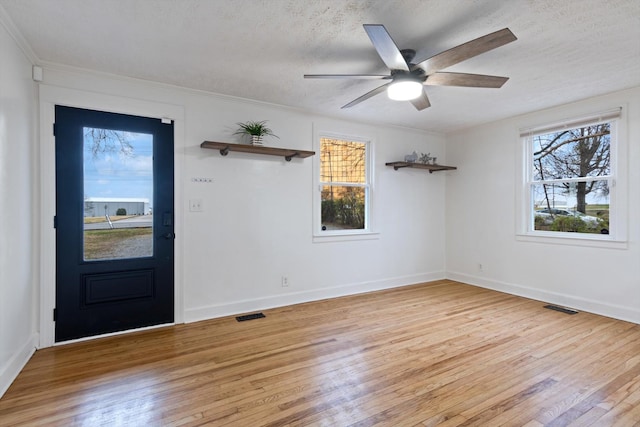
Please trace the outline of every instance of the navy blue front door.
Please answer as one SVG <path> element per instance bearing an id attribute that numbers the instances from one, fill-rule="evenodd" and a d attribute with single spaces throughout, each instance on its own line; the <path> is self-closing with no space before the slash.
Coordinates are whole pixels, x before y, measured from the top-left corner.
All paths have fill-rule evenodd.
<path id="1" fill-rule="evenodd" d="M 140 117 L 59 106 L 55 107 L 56 171 L 56 285 L 55 342 L 173 322 L 174 318 L 174 232 L 173 213 L 174 199 L 173 124 L 162 123 L 160 119 Z"/>

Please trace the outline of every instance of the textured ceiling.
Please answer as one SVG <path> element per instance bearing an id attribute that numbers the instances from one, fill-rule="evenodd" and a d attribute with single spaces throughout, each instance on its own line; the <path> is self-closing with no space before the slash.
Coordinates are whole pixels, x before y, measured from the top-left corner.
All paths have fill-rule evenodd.
<path id="1" fill-rule="evenodd" d="M 446 132 L 640 85 L 640 0 L 631 0 L 281 0 L 0 0 L 6 13 L 42 64 L 61 64 L 278 104 L 341 118 Z M 409 103 L 389 100 L 384 93 L 344 111 L 340 107 L 381 84 L 377 81 L 329 80 L 303 80 L 303 74 L 336 73 L 383 73 L 387 71 L 363 29 L 362 23 L 383 23 L 400 48 L 415 48 L 418 57 L 426 57 L 508 26 L 519 40 L 444 70 L 511 77 L 501 89 L 487 89 L 427 86 L 432 107 L 419 112 Z"/>

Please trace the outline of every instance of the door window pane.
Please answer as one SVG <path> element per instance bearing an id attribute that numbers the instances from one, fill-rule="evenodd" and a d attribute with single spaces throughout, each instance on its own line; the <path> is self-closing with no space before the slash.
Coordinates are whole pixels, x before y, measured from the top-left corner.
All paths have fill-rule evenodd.
<path id="1" fill-rule="evenodd" d="M 153 255 L 152 222 L 153 206 L 153 138 L 152 134 L 134 133 L 115 130 L 84 127 L 83 165 L 84 187 L 84 260 L 101 260 L 149 257 Z"/>

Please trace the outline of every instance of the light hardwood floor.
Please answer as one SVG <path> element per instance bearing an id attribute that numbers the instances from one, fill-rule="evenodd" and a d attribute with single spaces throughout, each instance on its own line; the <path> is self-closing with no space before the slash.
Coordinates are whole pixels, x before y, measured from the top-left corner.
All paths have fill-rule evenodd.
<path id="1" fill-rule="evenodd" d="M 640 325 L 585 313 L 570 315 L 545 309 L 543 303 L 445 280 L 392 290 L 266 310 L 266 318 L 238 323 L 231 317 L 135 333 L 39 350 L 0 401 L 0 426 L 38 425 L 135 426 L 374 426 L 640 426 Z"/>

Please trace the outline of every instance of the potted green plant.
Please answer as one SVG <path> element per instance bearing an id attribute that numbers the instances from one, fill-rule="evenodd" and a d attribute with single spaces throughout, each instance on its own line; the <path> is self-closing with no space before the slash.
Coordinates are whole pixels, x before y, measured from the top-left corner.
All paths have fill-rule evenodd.
<path id="1" fill-rule="evenodd" d="M 273 133 L 271 129 L 266 126 L 266 121 L 248 121 L 244 123 L 240 122 L 236 124 L 240 127 L 234 134 L 249 135 L 251 136 L 251 144 L 256 145 L 261 145 L 264 136 L 272 136 L 278 138 L 280 138 Z"/>

